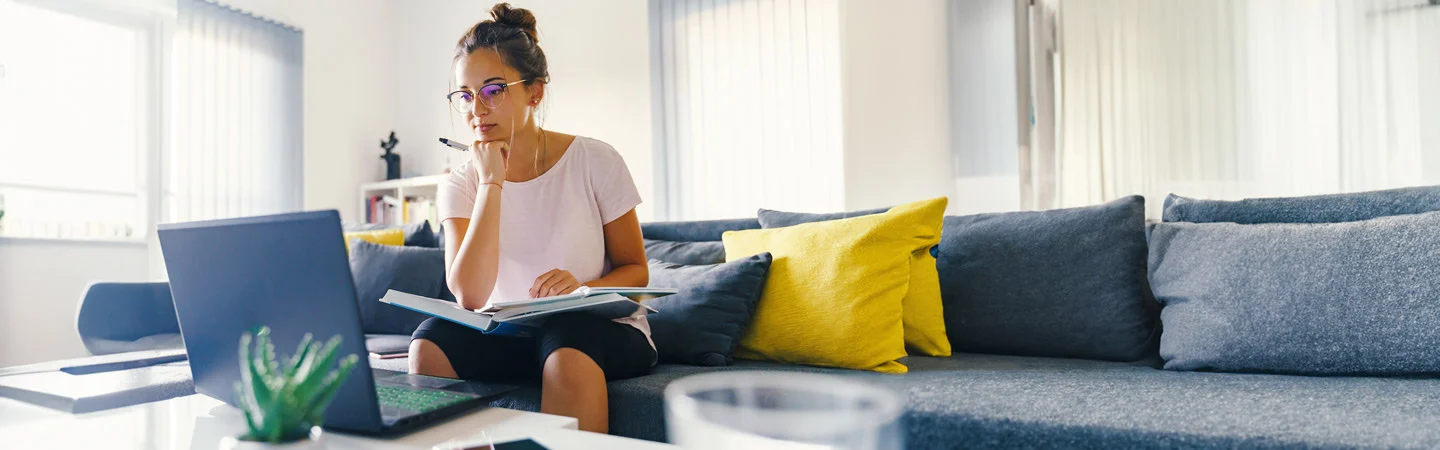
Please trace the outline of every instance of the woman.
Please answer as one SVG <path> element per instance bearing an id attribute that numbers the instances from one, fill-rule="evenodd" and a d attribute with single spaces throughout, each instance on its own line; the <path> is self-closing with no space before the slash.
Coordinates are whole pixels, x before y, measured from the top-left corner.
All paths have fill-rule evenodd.
<path id="1" fill-rule="evenodd" d="M 438 210 L 445 232 L 446 281 L 462 307 L 481 309 L 491 300 L 559 295 L 583 286 L 647 286 L 648 274 L 639 223 L 633 208 L 642 201 L 620 154 L 603 142 L 542 129 L 534 117 L 549 80 L 545 56 L 537 44 L 536 20 L 530 12 L 501 3 L 491 8 L 492 19 L 475 24 L 457 43 L 454 63 L 457 89 L 449 95 L 450 104 L 462 113 L 476 138 L 469 152 L 471 159 L 452 171 L 438 191 Z M 648 374 L 657 357 L 644 315 L 611 321 L 584 315 L 559 315 L 550 319 L 534 338 L 492 336 L 443 320 L 429 319 L 415 330 L 409 350 L 411 373 L 483 381 L 542 380 L 541 412 L 576 417 L 582 430 L 608 432 L 607 381 Z"/>

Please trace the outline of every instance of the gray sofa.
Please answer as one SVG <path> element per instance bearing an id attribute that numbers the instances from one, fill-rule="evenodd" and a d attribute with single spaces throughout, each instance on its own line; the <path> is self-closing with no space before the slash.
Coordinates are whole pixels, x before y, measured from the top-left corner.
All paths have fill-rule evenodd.
<path id="1" fill-rule="evenodd" d="M 691 374 L 736 370 L 801 371 L 859 378 L 888 387 L 906 395 L 907 447 L 918 449 L 945 448 L 1440 448 L 1440 379 L 1433 377 L 1326 377 L 1163 370 L 1154 348 L 1147 357 L 1134 362 L 961 353 L 948 357 L 908 357 L 909 374 L 895 375 L 738 360 L 731 366 L 715 367 L 661 364 L 648 376 L 609 383 L 611 428 L 614 434 L 657 441 L 666 440 L 663 391 L 669 382 Z M 756 219 L 644 225 L 647 240 L 717 242 L 724 230 L 760 228 Z M 495 400 L 493 406 L 527 410 L 539 410 L 540 390 L 532 384 Z M 405 347 L 407 335 L 369 335 L 370 348 Z M 375 368 L 406 371 L 406 359 L 370 359 Z"/>
<path id="2" fill-rule="evenodd" d="M 612 434 L 658 441 L 665 441 L 663 390 L 668 383 L 683 376 L 716 371 L 745 370 L 801 371 L 862 378 L 906 393 L 907 449 L 991 448 L 1440 448 L 1440 379 L 1418 379 L 1287 376 L 1164 371 L 1151 364 L 956 353 L 953 357 L 909 357 L 910 372 L 901 376 L 740 360 L 726 368 L 662 364 L 648 376 L 609 383 Z M 531 386 L 493 401 L 493 406 L 529 410 L 539 409 L 539 389 Z M 373 366 L 404 371 L 404 359 L 372 360 Z"/>
<path id="3" fill-rule="evenodd" d="M 1328 377 L 1171 371 L 1162 369 L 1158 354 L 1133 362 L 956 353 L 950 357 L 908 357 L 909 374 L 897 375 L 741 360 L 720 368 L 661 363 L 649 376 L 610 383 L 611 430 L 614 434 L 657 441 L 666 440 L 663 391 L 669 382 L 688 375 L 720 371 L 749 370 L 814 372 L 864 379 L 903 392 L 908 399 L 904 417 L 908 449 L 967 448 L 1440 448 L 1440 379 L 1412 377 Z M 724 231 L 761 227 L 755 219 L 644 224 L 647 240 L 717 242 Z M 530 386 L 493 401 L 494 406 L 538 411 L 539 389 Z M 405 371 L 405 359 L 371 360 L 376 367 Z M 375 337 L 375 344 L 401 345 L 408 340 L 402 336 Z"/>

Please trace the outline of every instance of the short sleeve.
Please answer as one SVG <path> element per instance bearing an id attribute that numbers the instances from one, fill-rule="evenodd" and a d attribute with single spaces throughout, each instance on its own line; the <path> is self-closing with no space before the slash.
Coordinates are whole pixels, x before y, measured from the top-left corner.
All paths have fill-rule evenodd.
<path id="1" fill-rule="evenodd" d="M 632 210 L 642 202 L 640 195 L 631 175 L 622 157 L 613 147 L 598 141 L 590 141 L 598 146 L 592 153 L 593 157 L 591 167 L 592 185 L 603 224 L 608 224 Z"/>
<path id="2" fill-rule="evenodd" d="M 468 162 L 452 170 L 437 188 L 436 201 L 438 215 L 437 219 L 442 222 L 451 218 L 460 218 L 469 219 L 473 211 L 477 189 L 476 181 L 473 177 L 474 171 Z"/>

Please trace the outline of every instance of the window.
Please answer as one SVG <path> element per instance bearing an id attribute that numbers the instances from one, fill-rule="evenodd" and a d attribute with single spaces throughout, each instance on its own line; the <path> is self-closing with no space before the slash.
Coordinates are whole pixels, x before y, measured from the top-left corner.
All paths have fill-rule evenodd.
<path id="1" fill-rule="evenodd" d="M 155 2 L 154 8 L 130 10 L 107 3 L 69 2 L 31 3 L 0 0 L 0 236 L 144 242 L 154 223 L 199 220 L 300 210 L 303 199 L 301 144 L 301 31 L 206 1 Z"/>
<path id="2" fill-rule="evenodd" d="M 841 130 L 838 4 L 835 0 L 678 0 L 651 2 L 658 101 L 657 178 L 658 216 L 666 220 L 683 220 L 752 217 L 758 207 L 805 211 L 833 211 L 843 208 L 843 154 Z"/>
<path id="3" fill-rule="evenodd" d="M 151 90 L 154 33 L 148 22 L 88 9 L 54 10 L 19 2 L 0 2 L 0 197 L 0 236 L 139 240 L 144 236 L 145 219 L 144 182 L 148 149 L 155 147 L 153 113 L 157 105 Z"/>

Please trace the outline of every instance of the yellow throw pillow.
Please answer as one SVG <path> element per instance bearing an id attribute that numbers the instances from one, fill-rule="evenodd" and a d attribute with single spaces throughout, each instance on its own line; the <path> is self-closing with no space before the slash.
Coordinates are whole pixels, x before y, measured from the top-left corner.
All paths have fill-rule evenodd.
<path id="1" fill-rule="evenodd" d="M 911 278 L 908 292 L 902 300 L 904 335 L 907 348 L 921 355 L 947 357 L 952 355 L 952 349 L 946 332 L 936 259 L 930 252 L 931 247 L 927 247 L 914 252 L 911 259 Z M 943 215 L 941 221 L 943 226 Z"/>
<path id="2" fill-rule="evenodd" d="M 777 228 L 726 232 L 722 236 L 728 262 L 769 251 L 774 257 L 756 312 L 734 355 L 740 358 L 877 371 L 888 373 L 905 373 L 908 369 L 897 360 L 906 356 L 902 300 L 909 290 L 916 254 L 938 244 L 947 199 L 939 198 L 895 207 L 883 214 Z"/>
<path id="3" fill-rule="evenodd" d="M 344 233 L 344 241 L 348 255 L 350 248 L 351 240 L 358 239 L 377 244 L 384 245 L 404 246 L 404 230 L 400 228 L 368 231 L 348 232 Z"/>

